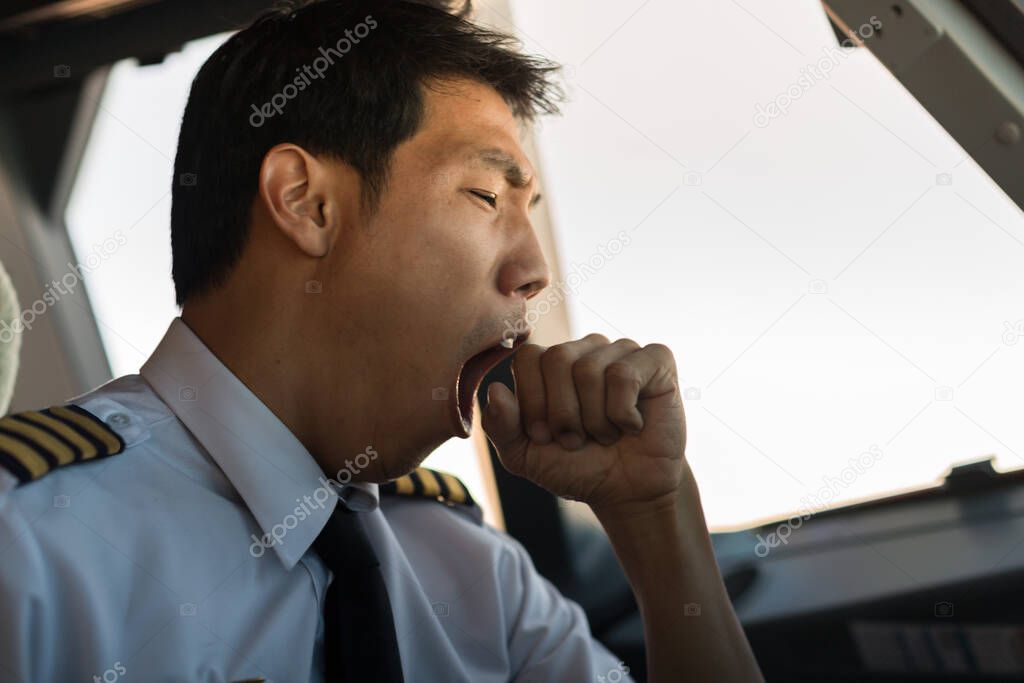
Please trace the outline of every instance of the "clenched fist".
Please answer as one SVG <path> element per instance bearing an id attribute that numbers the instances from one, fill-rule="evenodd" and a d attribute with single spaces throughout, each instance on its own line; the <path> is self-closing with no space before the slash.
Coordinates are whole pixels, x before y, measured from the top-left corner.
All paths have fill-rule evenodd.
<path id="1" fill-rule="evenodd" d="M 686 436 L 685 421 L 673 355 L 665 345 L 653 344 L 642 347 L 628 338 L 611 342 L 600 334 L 546 348 L 528 343 L 518 349 L 513 361 L 515 393 L 496 381 L 489 386 L 481 423 L 506 468 L 557 495 L 588 503 L 595 509 L 658 502 L 675 496 L 682 475 Z"/>

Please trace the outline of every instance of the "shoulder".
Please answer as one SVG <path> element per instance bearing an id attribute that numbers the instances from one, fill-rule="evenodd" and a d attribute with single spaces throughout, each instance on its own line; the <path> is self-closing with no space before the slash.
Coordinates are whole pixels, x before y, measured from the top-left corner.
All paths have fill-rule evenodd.
<path id="1" fill-rule="evenodd" d="M 579 680 L 599 678 L 599 674 L 615 670 L 622 680 L 629 680 L 609 652 L 592 638 L 583 608 L 565 596 L 537 571 L 524 545 L 503 531 L 461 513 L 461 507 L 442 500 L 432 500 L 428 494 L 435 492 L 428 483 L 440 473 L 418 471 L 420 479 L 428 480 L 422 487 L 407 479 L 382 489 L 381 505 L 391 529 L 425 594 L 437 597 L 450 623 L 459 623 L 463 632 L 471 632 L 482 623 L 505 634 L 512 671 L 516 671 L 516 680 L 566 680 L 570 672 L 579 672 Z M 473 620 L 462 621 L 464 612 L 453 608 L 453 602 L 472 606 Z"/>
<path id="2" fill-rule="evenodd" d="M 72 399 L 64 404 L 10 414 L 0 419 L 0 496 L 10 494 L 12 490 L 31 491 L 36 483 L 46 477 L 62 475 L 66 471 L 92 466 L 108 458 L 121 455 L 148 440 L 153 426 L 172 417 L 165 405 L 159 400 L 140 376 L 132 375 L 114 380 L 92 391 Z"/>
<path id="3" fill-rule="evenodd" d="M 93 557 L 105 540 L 96 538 L 91 512 L 97 505 L 110 506 L 113 501 L 110 490 L 100 484 L 99 473 L 145 441 L 159 411 L 147 398 L 143 380 L 129 375 L 62 404 L 10 414 L 0 419 L 0 546 L 5 550 L 0 569 L 0 601 L 8 611 L 21 605 L 37 603 L 55 609 L 45 598 L 46 586 L 58 577 L 65 589 L 85 567 L 109 565 L 109 557 Z"/>
<path id="4" fill-rule="evenodd" d="M 92 521 L 91 512 L 122 508 L 125 499 L 146 486 L 125 486 L 125 475 L 133 473 L 132 462 L 152 459 L 136 457 L 150 439 L 154 428 L 169 417 L 169 410 L 161 404 L 139 375 L 122 377 L 62 404 L 10 414 L 0 419 L 0 548 L 17 547 L 24 561 L 32 560 L 42 567 L 54 565 L 54 557 L 76 553 L 91 537 L 86 524 Z M 127 518 L 118 515 L 122 527 L 130 526 L 137 515 Z M 12 572 L 10 563 L 0 563 L 0 574 Z"/>
<path id="5" fill-rule="evenodd" d="M 184 575 L 181 564 L 176 565 L 168 549 L 182 553 L 184 541 L 172 547 L 177 519 L 154 501 L 178 500 L 181 489 L 160 457 L 165 448 L 151 449 L 154 440 L 165 445 L 177 422 L 140 376 L 125 376 L 60 405 L 10 414 L 0 420 L 0 613 L 20 628 L 0 649 L 0 658 L 33 674 L 24 678 L 35 680 L 57 678 L 42 672 L 61 670 L 70 660 L 89 668 L 101 665 L 118 645 L 125 618 L 146 619 L 152 605 L 160 603 L 173 579 Z M 64 665 L 45 658 L 54 643 L 63 643 Z M 94 639 L 75 640 L 73 635 L 83 629 L 98 635 Z M 152 596 L 140 602 L 138 595 Z"/>
<path id="6" fill-rule="evenodd" d="M 465 484 L 452 474 L 419 467 L 414 473 L 380 486 L 381 507 L 392 531 L 411 563 L 419 569 L 419 573 L 457 576 L 466 571 L 466 580 L 479 580 L 481 572 L 491 573 L 498 582 L 508 586 L 533 570 L 529 556 L 520 543 L 504 532 L 484 522 L 481 508 L 471 495 Z"/>
<path id="7" fill-rule="evenodd" d="M 39 610 L 56 629 L 63 601 L 54 599 L 53 586 L 59 586 L 64 597 L 90 595 L 75 617 L 83 623 L 109 625 L 119 609 L 127 610 L 141 591 L 154 591 L 154 597 L 175 581 L 187 583 L 190 572 L 202 572 L 198 548 L 225 548 L 234 537 L 244 538 L 248 527 L 222 473 L 180 422 L 139 375 L 125 376 L 61 405 L 8 415 L 0 423 L 0 612 Z"/>
<path id="8" fill-rule="evenodd" d="M 429 505 L 428 509 L 435 508 L 439 504 L 452 512 L 463 515 L 477 524 L 482 524 L 482 511 L 463 482 L 450 473 L 423 467 L 419 467 L 409 474 L 379 486 L 383 506 L 387 506 L 390 500 L 408 503 L 412 502 Z"/>

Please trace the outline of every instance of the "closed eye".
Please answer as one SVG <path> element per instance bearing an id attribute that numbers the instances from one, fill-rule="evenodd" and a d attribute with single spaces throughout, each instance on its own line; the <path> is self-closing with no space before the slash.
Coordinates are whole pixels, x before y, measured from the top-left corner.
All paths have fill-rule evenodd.
<path id="1" fill-rule="evenodd" d="M 488 203 L 492 208 L 496 208 L 497 194 L 483 190 L 472 189 L 468 191 L 473 195 Z"/>

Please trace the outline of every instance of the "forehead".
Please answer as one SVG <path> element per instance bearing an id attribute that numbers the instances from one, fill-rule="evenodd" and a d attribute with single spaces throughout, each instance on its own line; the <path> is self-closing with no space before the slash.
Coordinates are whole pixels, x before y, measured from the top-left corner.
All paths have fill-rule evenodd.
<path id="1" fill-rule="evenodd" d="M 520 145 L 520 125 L 499 93 L 489 86 L 464 79 L 451 81 L 436 82 L 424 88 L 424 116 L 417 134 L 409 141 L 413 151 L 430 165 L 437 166 L 458 163 L 484 164 L 479 154 L 486 150 L 505 152 L 530 178 L 534 171 Z"/>

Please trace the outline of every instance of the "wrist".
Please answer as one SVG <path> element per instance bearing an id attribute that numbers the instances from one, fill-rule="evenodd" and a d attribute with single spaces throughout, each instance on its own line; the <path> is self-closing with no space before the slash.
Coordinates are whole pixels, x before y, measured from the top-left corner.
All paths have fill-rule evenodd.
<path id="1" fill-rule="evenodd" d="M 679 500 L 678 490 L 653 499 L 638 501 L 626 501 L 619 503 L 604 505 L 591 505 L 591 509 L 602 525 L 626 526 L 642 528 L 663 523 L 678 516 Z"/>
<path id="2" fill-rule="evenodd" d="M 606 506 L 591 506 L 606 533 L 638 597 L 653 592 L 656 596 L 667 586 L 676 582 L 681 575 L 702 576 L 708 572 L 717 573 L 717 566 L 695 483 L 687 467 L 678 489 L 670 495 L 647 501 L 638 501 Z"/>
<path id="3" fill-rule="evenodd" d="M 671 520 L 698 517 L 703 521 L 703 517 L 696 485 L 692 472 L 684 459 L 676 488 L 658 497 L 644 500 L 634 500 L 602 505 L 590 504 L 591 509 L 608 532 L 608 526 L 645 528 L 664 524 Z"/>

